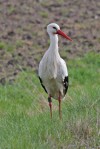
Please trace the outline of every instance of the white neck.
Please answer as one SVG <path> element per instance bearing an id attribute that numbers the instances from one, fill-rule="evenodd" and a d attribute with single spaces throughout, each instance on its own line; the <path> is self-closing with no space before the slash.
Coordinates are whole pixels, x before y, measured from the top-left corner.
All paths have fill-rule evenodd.
<path id="1" fill-rule="evenodd" d="M 50 43 L 49 50 L 53 52 L 51 53 L 56 53 L 54 52 L 58 53 L 58 35 L 54 34 L 56 35 L 50 34 L 49 33 L 50 37 Z"/>

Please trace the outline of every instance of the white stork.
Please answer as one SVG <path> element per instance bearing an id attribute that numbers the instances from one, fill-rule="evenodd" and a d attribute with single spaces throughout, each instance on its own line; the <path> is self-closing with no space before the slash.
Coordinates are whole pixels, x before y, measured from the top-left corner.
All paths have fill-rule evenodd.
<path id="1" fill-rule="evenodd" d="M 47 31 L 50 37 L 50 45 L 48 49 L 44 55 L 41 61 L 40 60 L 39 69 L 39 78 L 42 86 L 47 93 L 48 95 L 48 99 L 50 110 L 50 114 L 52 119 L 52 98 L 57 99 L 59 102 L 59 115 L 60 119 L 62 118 L 61 107 L 61 103 L 62 99 L 65 95 L 67 91 L 68 87 L 68 74 L 67 67 L 65 61 L 61 58 L 59 54 L 58 41 L 58 34 L 62 36 L 68 40 L 72 41 L 72 39 L 65 34 L 65 33 L 61 31 L 59 26 L 55 23 L 52 23 L 47 26 Z"/>

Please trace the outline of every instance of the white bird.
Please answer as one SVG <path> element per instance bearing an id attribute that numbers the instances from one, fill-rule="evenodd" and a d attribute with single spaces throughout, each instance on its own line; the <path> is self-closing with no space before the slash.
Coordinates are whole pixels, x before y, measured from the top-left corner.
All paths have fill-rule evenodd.
<path id="1" fill-rule="evenodd" d="M 47 26 L 47 31 L 50 37 L 50 45 L 48 49 L 44 55 L 41 61 L 40 60 L 39 69 L 39 78 L 42 86 L 47 93 L 48 95 L 48 99 L 50 110 L 50 114 L 52 119 L 52 98 L 57 99 L 59 102 L 59 115 L 60 119 L 62 118 L 61 107 L 61 103 L 62 99 L 65 95 L 67 91 L 68 87 L 68 72 L 67 67 L 65 61 L 61 58 L 59 54 L 58 41 L 58 34 L 62 36 L 68 40 L 72 41 L 72 39 L 65 34 L 65 33 L 61 31 L 59 26 L 55 23 L 52 23 Z"/>

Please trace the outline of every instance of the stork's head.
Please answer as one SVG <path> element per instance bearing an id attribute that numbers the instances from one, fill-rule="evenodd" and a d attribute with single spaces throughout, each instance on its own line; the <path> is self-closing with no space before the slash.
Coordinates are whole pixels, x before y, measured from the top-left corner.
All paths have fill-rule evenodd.
<path id="1" fill-rule="evenodd" d="M 55 23 L 52 23 L 47 26 L 47 31 L 49 35 L 54 35 L 58 34 L 62 36 L 68 40 L 72 41 L 72 39 L 68 36 L 62 31 L 61 31 L 59 26 Z"/>

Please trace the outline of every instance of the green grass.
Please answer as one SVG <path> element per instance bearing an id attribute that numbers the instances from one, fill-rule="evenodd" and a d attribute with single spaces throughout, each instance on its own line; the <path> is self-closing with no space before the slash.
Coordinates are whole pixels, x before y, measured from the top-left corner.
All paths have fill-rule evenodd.
<path id="1" fill-rule="evenodd" d="M 39 14 L 44 18 L 48 18 L 48 13 L 43 11 L 42 10 Z"/>
<path id="2" fill-rule="evenodd" d="M 0 42 L 0 49 L 4 50 L 6 53 L 14 53 L 16 48 L 22 47 L 24 44 L 25 43 L 21 40 L 16 40 L 16 41 L 15 45 L 10 43 L 11 44 L 1 41 Z"/>
<path id="3" fill-rule="evenodd" d="M 65 99 L 62 103 L 62 109 L 63 117 L 62 121 L 59 120 L 58 113 L 58 102 L 53 99 L 53 118 L 51 122 L 47 98 L 47 96 L 40 85 L 39 81 L 35 73 L 28 69 L 27 71 L 22 71 L 18 76 L 16 80 L 13 84 L 8 84 L 8 83 L 4 86 L 0 85 L 0 149 L 60 149 L 93 149 L 91 148 L 99 149 L 100 145 L 100 101 L 100 55 L 95 53 L 89 53 L 82 58 L 74 59 L 76 60 L 71 60 L 67 62 L 68 66 L 70 83 L 68 93 Z"/>
<path id="4" fill-rule="evenodd" d="M 6 52 L 12 53 L 13 51 L 14 53 L 15 47 L 15 46 L 11 44 L 9 44 L 5 42 L 0 41 L 0 49 L 2 49 Z"/>

